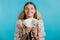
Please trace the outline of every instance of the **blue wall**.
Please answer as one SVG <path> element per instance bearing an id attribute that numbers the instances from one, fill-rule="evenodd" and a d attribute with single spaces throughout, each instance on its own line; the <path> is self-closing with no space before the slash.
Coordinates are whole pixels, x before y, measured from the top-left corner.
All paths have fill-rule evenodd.
<path id="1" fill-rule="evenodd" d="M 60 0 L 24 0 L 26 1 L 22 0 L 0 0 L 0 40 L 13 40 L 14 38 L 14 33 L 16 29 L 15 30 L 16 26 L 16 22 L 18 18 L 19 13 L 23 10 L 24 4 L 29 1 L 33 1 L 31 2 L 35 3 L 36 7 L 37 5 L 37 9 L 40 13 L 41 11 L 42 19 L 43 17 L 45 27 L 46 35 L 45 39 L 48 40 L 60 40 L 60 18 L 59 20 L 60 16 Z"/>

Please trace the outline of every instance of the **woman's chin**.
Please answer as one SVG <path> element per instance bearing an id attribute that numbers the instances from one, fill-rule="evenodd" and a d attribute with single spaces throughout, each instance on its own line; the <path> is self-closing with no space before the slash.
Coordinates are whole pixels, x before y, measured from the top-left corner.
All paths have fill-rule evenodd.
<path id="1" fill-rule="evenodd" d="M 31 15 L 28 15 L 28 17 L 31 17 Z"/>

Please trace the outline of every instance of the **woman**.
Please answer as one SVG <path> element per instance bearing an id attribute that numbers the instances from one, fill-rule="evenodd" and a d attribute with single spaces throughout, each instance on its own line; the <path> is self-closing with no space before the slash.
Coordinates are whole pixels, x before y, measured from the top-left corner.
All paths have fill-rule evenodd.
<path id="1" fill-rule="evenodd" d="M 27 2 L 24 7 L 24 8 L 23 12 L 19 15 L 17 23 L 16 31 L 15 36 L 15 40 L 44 40 L 44 25 L 41 17 L 38 13 L 36 9 L 36 6 L 31 2 Z M 28 27 L 25 28 L 24 24 L 23 23 L 24 20 L 29 18 L 34 18 L 40 21 L 38 23 L 36 26 L 37 27 L 34 27 L 31 29 Z M 32 33 L 31 35 L 31 30 L 33 33 L 33 37 L 31 37 Z M 29 38 L 28 36 L 29 34 Z M 37 33 L 36 34 L 36 32 L 37 32 Z"/>

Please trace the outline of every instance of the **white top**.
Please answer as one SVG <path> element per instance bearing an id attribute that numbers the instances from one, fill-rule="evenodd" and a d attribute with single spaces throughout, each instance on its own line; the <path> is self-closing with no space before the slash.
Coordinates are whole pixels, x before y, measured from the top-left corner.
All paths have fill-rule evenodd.
<path id="1" fill-rule="evenodd" d="M 16 24 L 16 30 L 14 40 L 20 40 L 23 34 L 24 36 L 25 33 L 25 29 L 22 29 L 22 21 L 20 20 L 18 20 Z M 38 28 L 37 33 L 39 37 L 40 40 L 44 40 L 45 33 L 44 30 L 44 25 L 43 20 L 39 20 L 37 24 L 38 24 Z M 28 21 L 27 20 L 27 22 L 28 22 Z"/>

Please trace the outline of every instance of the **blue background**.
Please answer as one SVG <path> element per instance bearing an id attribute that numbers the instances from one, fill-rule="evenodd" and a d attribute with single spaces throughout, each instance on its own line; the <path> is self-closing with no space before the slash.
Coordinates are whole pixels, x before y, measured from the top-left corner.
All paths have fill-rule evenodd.
<path id="1" fill-rule="evenodd" d="M 25 3 L 29 1 L 31 1 L 36 5 L 37 9 L 41 14 L 44 22 L 46 35 L 45 39 L 48 40 L 60 40 L 60 0 L 0 0 L 0 40 L 13 40 L 14 39 L 14 35 L 16 28 L 16 21 L 18 20 L 18 16 L 23 9 Z"/>

